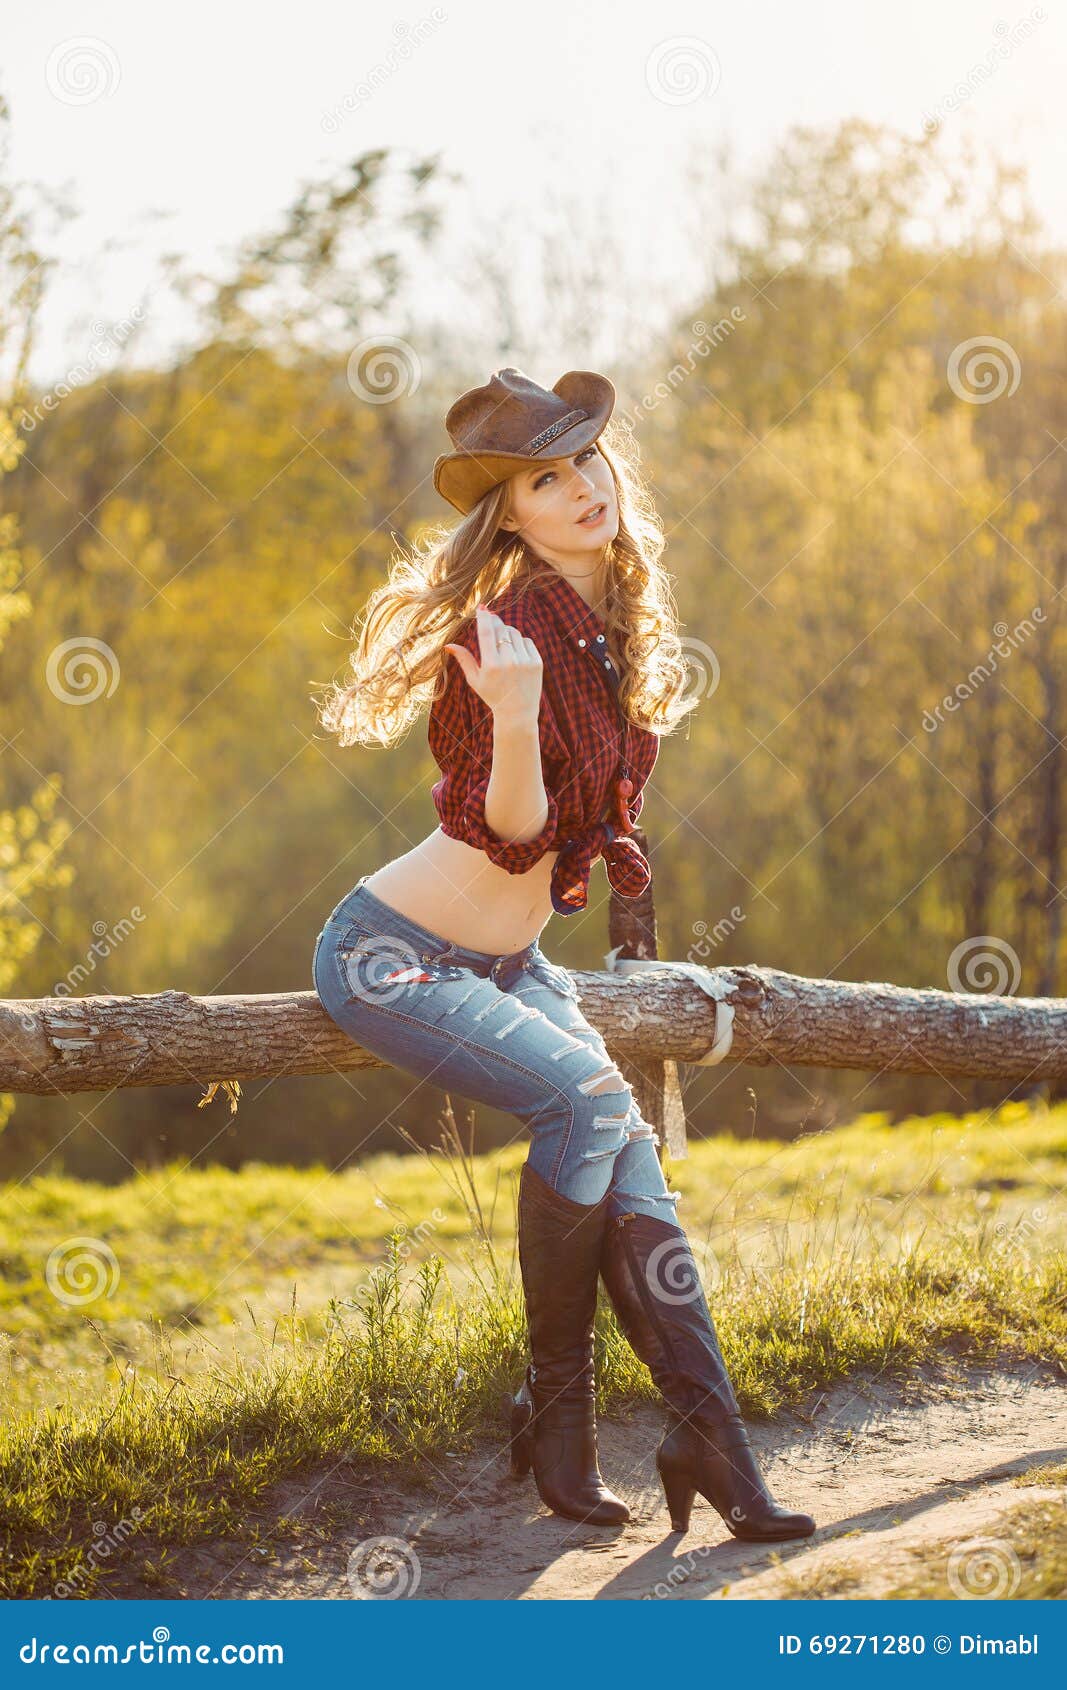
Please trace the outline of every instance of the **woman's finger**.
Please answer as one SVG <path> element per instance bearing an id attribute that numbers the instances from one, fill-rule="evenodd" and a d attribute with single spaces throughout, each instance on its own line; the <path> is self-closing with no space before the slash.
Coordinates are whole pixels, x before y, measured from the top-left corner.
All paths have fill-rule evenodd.
<path id="1" fill-rule="evenodd" d="M 496 670 L 515 668 L 522 669 L 541 665 L 541 655 L 534 641 L 513 625 L 507 623 L 495 613 L 481 607 L 477 611 L 479 640 L 483 660 Z"/>

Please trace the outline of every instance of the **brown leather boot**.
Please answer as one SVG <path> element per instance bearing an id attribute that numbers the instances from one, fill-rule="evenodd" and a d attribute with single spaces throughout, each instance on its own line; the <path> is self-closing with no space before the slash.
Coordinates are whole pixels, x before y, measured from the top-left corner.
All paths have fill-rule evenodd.
<path id="1" fill-rule="evenodd" d="M 716 1508 L 735 1537 L 756 1541 L 774 1541 L 809 1535 L 817 1528 L 811 1515 L 782 1508 L 769 1493 L 752 1451 L 686 1235 L 678 1225 L 631 1211 L 608 1221 L 600 1269 L 622 1330 L 638 1357 L 646 1364 L 667 1405 L 669 1425 L 656 1457 L 674 1530 L 687 1531 L 692 1503 L 698 1491 Z"/>
<path id="2" fill-rule="evenodd" d="M 522 1168 L 518 1204 L 518 1246 L 532 1360 L 520 1389 L 510 1401 L 512 1474 L 523 1477 L 532 1468 L 540 1499 L 555 1513 L 590 1524 L 617 1525 L 631 1517 L 626 1504 L 606 1487 L 598 1469 L 593 1338 L 598 1279 L 608 1199 L 592 1206 L 578 1204 L 558 1194 L 527 1165 Z"/>

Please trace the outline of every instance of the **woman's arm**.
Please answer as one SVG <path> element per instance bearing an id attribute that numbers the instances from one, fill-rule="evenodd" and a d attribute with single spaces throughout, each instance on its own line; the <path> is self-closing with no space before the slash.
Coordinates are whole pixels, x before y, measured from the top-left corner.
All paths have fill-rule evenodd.
<path id="1" fill-rule="evenodd" d="M 544 784 L 540 751 L 538 716 L 536 710 L 533 715 L 515 715 L 507 711 L 493 713 L 493 738 L 492 771 L 485 795 L 484 812 L 487 825 L 498 838 L 515 843 L 526 843 L 543 832 L 548 816 L 548 800 Z"/>
<path id="2" fill-rule="evenodd" d="M 465 631 L 464 642 L 445 645 L 461 673 L 448 679 L 445 690 L 430 712 L 429 746 L 444 776 L 432 793 L 444 831 L 484 851 L 493 863 L 516 875 L 529 871 L 550 847 L 558 828 L 558 807 L 551 791 L 545 786 L 540 741 L 542 659 L 533 641 L 491 613 L 479 608 L 476 628 Z M 471 648 L 476 631 L 480 664 Z"/>

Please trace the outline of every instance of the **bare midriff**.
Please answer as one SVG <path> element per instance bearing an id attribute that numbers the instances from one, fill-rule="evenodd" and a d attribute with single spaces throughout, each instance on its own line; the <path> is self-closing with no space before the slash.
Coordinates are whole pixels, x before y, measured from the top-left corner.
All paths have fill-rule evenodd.
<path id="1" fill-rule="evenodd" d="M 540 934 L 553 912 L 550 890 L 551 871 L 560 851 L 549 851 L 524 874 L 511 874 L 490 861 L 484 852 L 449 836 L 438 828 L 410 851 L 380 867 L 363 884 L 378 899 L 419 925 L 464 948 L 502 956 L 522 949 Z"/>

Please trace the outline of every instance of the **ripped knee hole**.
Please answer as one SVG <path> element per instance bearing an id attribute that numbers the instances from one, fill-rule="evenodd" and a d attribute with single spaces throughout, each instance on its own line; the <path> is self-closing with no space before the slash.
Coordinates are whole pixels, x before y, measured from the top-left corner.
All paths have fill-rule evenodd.
<path id="1" fill-rule="evenodd" d="M 579 1090 L 588 1095 L 602 1095 L 613 1092 L 623 1092 L 629 1089 L 626 1081 L 615 1066 L 612 1064 L 606 1067 L 602 1067 L 590 1078 L 580 1083 Z"/>

